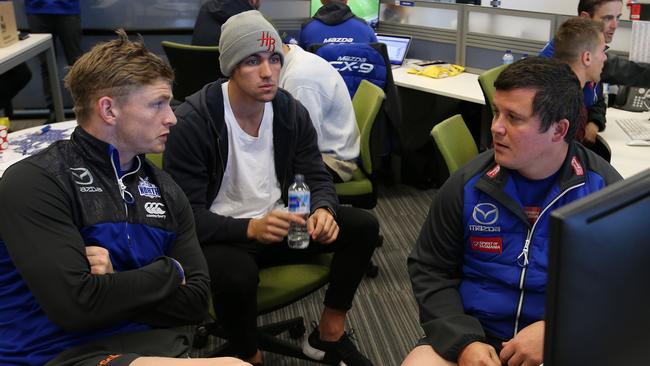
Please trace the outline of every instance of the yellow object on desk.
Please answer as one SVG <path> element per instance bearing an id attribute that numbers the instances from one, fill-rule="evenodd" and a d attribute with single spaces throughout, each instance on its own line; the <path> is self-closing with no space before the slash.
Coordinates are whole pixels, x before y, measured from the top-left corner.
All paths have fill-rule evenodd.
<path id="1" fill-rule="evenodd" d="M 411 74 L 421 75 L 425 76 L 438 79 L 457 75 L 465 71 L 465 67 L 459 65 L 453 64 L 443 66 L 441 65 L 433 65 L 425 67 L 419 70 L 413 69 L 409 69 L 407 73 Z"/>
<path id="2" fill-rule="evenodd" d="M 11 125 L 10 120 L 8 117 L 0 117 L 0 125 L 3 126 L 7 127 L 7 129 L 10 129 Z"/>

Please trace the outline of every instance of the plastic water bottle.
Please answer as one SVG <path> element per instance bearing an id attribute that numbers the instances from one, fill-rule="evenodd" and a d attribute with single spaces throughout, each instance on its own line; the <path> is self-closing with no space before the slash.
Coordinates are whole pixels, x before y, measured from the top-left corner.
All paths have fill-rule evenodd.
<path id="1" fill-rule="evenodd" d="M 309 188 L 304 181 L 304 176 L 296 173 L 294 183 L 288 188 L 288 212 L 302 216 L 306 221 L 310 213 L 310 192 Z M 306 225 L 301 225 L 291 222 L 287 239 L 289 247 L 295 249 L 304 249 L 308 247 L 309 243 L 309 234 Z"/>
<path id="2" fill-rule="evenodd" d="M 502 61 L 504 65 L 509 65 L 513 63 L 514 62 L 514 58 L 511 50 L 509 48 L 505 53 L 502 58 Z"/>

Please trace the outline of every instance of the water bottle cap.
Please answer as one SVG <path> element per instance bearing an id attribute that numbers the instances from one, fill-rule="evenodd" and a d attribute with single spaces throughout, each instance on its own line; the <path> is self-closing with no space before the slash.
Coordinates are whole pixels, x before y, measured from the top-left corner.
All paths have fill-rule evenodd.
<path id="1" fill-rule="evenodd" d="M 512 53 L 512 50 L 511 49 L 507 49 L 506 52 L 507 53 Z"/>
<path id="2" fill-rule="evenodd" d="M 295 177 L 294 181 L 300 183 L 304 182 L 304 175 L 300 174 L 296 174 Z"/>

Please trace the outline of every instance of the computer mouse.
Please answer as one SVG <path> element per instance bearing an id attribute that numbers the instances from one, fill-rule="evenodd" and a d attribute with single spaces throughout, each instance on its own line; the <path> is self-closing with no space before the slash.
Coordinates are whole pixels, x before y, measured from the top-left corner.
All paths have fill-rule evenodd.
<path id="1" fill-rule="evenodd" d="M 650 141 L 644 140 L 629 140 L 626 144 L 626 145 L 631 146 L 650 146 Z"/>

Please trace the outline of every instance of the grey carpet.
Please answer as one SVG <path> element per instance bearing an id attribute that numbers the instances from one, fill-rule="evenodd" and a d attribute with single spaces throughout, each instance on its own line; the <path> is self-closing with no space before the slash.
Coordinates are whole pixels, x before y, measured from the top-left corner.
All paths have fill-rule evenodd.
<path id="1" fill-rule="evenodd" d="M 373 361 L 376 366 L 398 366 L 419 337 L 423 334 L 418 322 L 417 307 L 413 298 L 406 268 L 406 258 L 418 235 L 421 225 L 427 214 L 434 190 L 422 191 L 405 185 L 396 185 L 391 187 L 380 187 L 378 205 L 373 211 L 380 221 L 381 231 L 384 237 L 384 245 L 375 252 L 373 260 L 380 268 L 378 278 L 364 278 L 359 288 L 353 304 L 353 308 L 348 314 L 347 329 L 353 329 L 356 343 L 360 350 Z M 292 305 L 258 318 L 258 324 L 264 324 L 303 315 L 309 333 L 312 329 L 310 323 L 319 319 L 325 289 L 322 289 Z M 264 353 L 265 365 L 282 365 L 286 366 L 317 365 L 317 363 Z M 209 347 L 216 345 L 219 341 L 212 338 Z M 288 334 L 281 337 L 289 340 Z M 294 342 L 299 345 L 302 338 Z"/>

